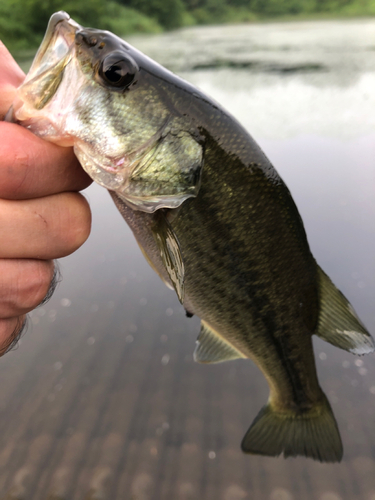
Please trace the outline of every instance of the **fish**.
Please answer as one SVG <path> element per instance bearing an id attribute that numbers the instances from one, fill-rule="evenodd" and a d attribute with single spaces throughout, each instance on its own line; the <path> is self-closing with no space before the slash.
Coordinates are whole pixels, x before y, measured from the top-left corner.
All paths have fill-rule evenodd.
<path id="1" fill-rule="evenodd" d="M 240 123 L 212 99 L 190 84 L 152 60 L 122 39 L 107 31 L 82 27 L 62 11 L 52 15 L 46 33 L 25 81 L 18 89 L 7 119 L 25 127 L 43 139 L 68 147 L 72 146 L 82 166 L 92 179 L 107 189 L 118 209 L 131 229 L 147 261 L 169 288 L 174 289 L 188 316 L 197 315 L 202 321 L 193 357 L 196 362 L 209 364 L 239 359 L 250 359 L 260 368 L 269 385 L 269 398 L 248 429 L 241 444 L 242 451 L 249 454 L 290 457 L 303 456 L 324 462 L 339 462 L 344 454 L 339 430 L 329 402 L 319 384 L 311 338 L 314 334 L 335 346 L 358 355 L 374 352 L 374 341 L 349 302 L 319 266 L 311 253 L 302 220 L 288 188 L 258 145 Z"/>

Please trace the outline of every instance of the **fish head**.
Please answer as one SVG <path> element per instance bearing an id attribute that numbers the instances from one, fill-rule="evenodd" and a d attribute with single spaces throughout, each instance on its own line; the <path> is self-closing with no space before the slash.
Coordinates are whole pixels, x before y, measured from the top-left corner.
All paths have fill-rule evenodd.
<path id="1" fill-rule="evenodd" d="M 201 138 L 190 119 L 175 106 L 177 98 L 170 80 L 176 77 L 120 38 L 110 32 L 81 26 L 70 18 L 66 12 L 58 12 L 51 17 L 45 36 L 24 82 L 18 90 L 15 100 L 7 118 L 26 127 L 40 137 L 63 146 L 73 146 L 80 163 L 93 180 L 115 193 L 134 209 L 151 212 L 161 208 L 175 208 L 188 198 L 198 194 L 203 154 Z"/>

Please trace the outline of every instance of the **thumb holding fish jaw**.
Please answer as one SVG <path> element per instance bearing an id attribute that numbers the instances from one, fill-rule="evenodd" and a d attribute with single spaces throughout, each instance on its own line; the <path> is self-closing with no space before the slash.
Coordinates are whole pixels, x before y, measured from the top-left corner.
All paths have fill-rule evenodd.
<path id="1" fill-rule="evenodd" d="M 11 105 L 12 104 L 16 88 L 21 84 L 25 77 L 24 73 L 15 61 L 0 39 L 0 86 L 1 90 L 0 107 L 0 120 L 3 120 L 6 113 Z"/>
<path id="2" fill-rule="evenodd" d="M 27 130 L 17 125 L 0 121 L 0 337 L 0 356 L 12 347 L 21 333 L 27 312 L 38 306 L 49 293 L 56 281 L 56 272 L 53 260 L 70 254 L 82 245 L 89 235 L 91 224 L 91 214 L 89 206 L 84 197 L 77 192 L 87 187 L 92 181 L 83 170 L 76 159 L 71 148 L 62 148 L 48 143 L 33 135 Z M 25 76 L 4 45 L 0 42 L 0 117 L 2 121 L 12 103 L 16 89 L 22 82 Z"/>

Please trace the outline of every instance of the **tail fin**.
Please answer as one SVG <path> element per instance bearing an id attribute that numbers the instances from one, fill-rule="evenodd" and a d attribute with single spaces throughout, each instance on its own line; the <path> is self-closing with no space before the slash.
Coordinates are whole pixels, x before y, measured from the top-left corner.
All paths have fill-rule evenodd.
<path id="1" fill-rule="evenodd" d="M 337 424 L 329 403 L 325 396 L 322 404 L 312 410 L 298 413 L 289 411 L 284 413 L 274 411 L 271 402 L 264 406 L 255 419 L 246 434 L 241 444 L 242 451 L 246 453 L 257 454 L 269 456 L 278 456 L 282 453 L 285 457 L 302 455 L 323 462 L 340 462 L 343 454 L 343 448 Z"/>

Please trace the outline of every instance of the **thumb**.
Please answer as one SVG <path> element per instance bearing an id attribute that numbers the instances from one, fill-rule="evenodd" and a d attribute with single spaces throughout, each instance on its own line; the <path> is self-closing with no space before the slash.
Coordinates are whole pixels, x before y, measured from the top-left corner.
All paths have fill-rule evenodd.
<path id="1" fill-rule="evenodd" d="M 25 77 L 25 75 L 5 46 L 0 40 L 0 120 L 4 119 L 6 113 L 11 105 L 12 104 L 16 88 L 21 84 Z"/>

